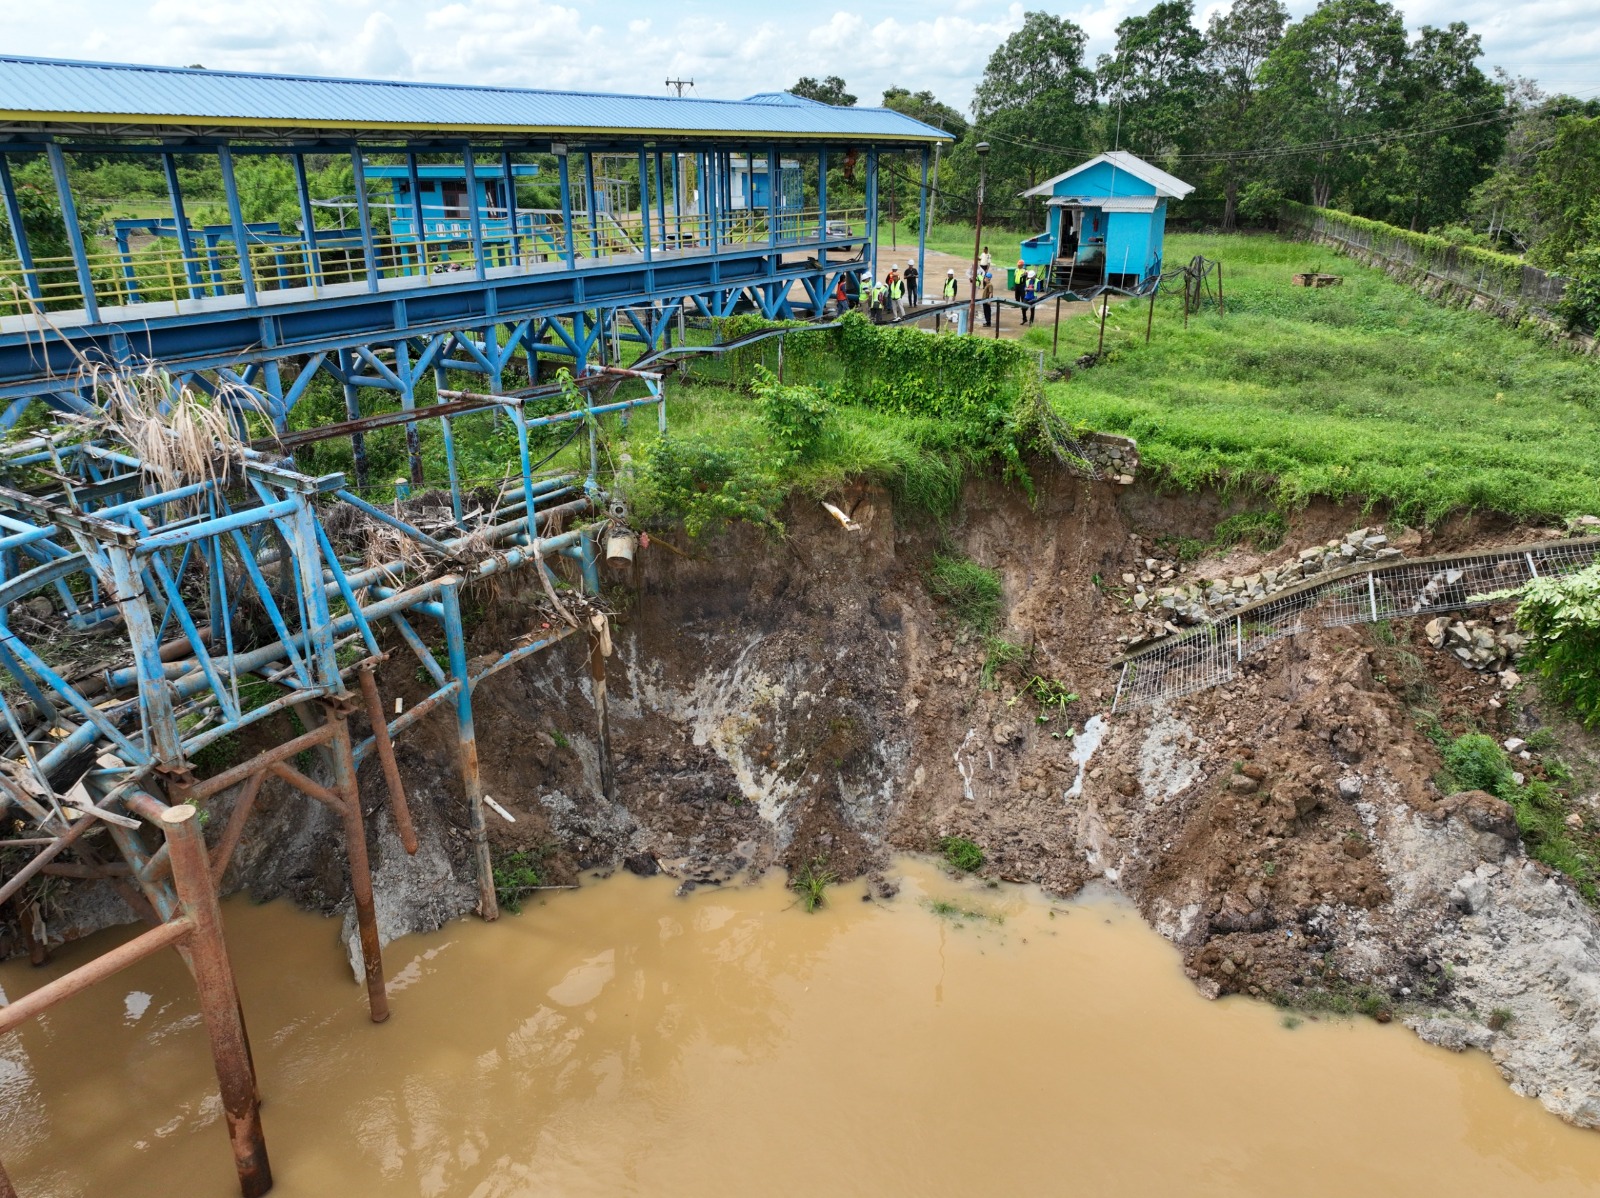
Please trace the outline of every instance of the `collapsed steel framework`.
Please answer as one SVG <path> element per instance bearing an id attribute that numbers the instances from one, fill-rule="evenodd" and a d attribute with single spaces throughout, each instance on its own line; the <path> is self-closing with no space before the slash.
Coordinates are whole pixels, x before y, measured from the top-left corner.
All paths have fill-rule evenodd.
<path id="1" fill-rule="evenodd" d="M 589 637 L 603 761 L 609 754 L 603 684 L 609 629 L 598 599 L 597 537 L 611 518 L 600 481 L 595 430 L 601 418 L 652 406 L 666 428 L 660 373 L 600 369 L 569 384 L 495 396 L 454 393 L 432 413 L 445 422 L 494 409 L 516 428 L 521 462 L 486 512 L 452 485 L 449 530 L 431 532 L 348 491 L 340 473 L 314 477 L 243 443 L 224 449 L 210 477 L 153 487 L 153 469 L 102 428 L 66 429 L 19 441 L 0 454 L 0 554 L 8 565 L 0 589 L 0 710 L 13 750 L 0 763 L 0 819 L 28 824 L 29 836 L 0 844 L 32 849 L 31 859 L 0 885 L 0 903 L 14 898 L 39 874 L 108 879 L 155 930 L 0 1011 L 0 1034 L 111 971 L 171 943 L 183 948 L 201 992 L 244 1194 L 264 1194 L 272 1183 L 255 1107 L 255 1082 L 215 910 L 215 890 L 245 830 L 264 779 L 274 777 L 337 813 L 348 857 L 362 964 L 372 1020 L 389 1014 L 356 769 L 369 754 L 382 763 L 392 817 L 408 852 L 417 848 L 392 742 L 436 710 L 453 711 L 483 918 L 498 915 L 473 722 L 473 690 L 485 679 L 577 633 Z M 462 593 L 483 579 L 530 573 L 549 595 L 554 630 L 530 631 L 500 653 L 469 660 Z M 205 747 L 290 709 L 308 730 L 201 781 L 191 763 Z M 434 685 L 427 698 L 390 718 L 374 678 L 384 626 L 414 653 Z M 543 426 L 589 429 L 589 476 L 536 474 L 530 436 Z M 73 673 L 53 661 L 62 627 L 111 629 L 107 667 Z M 353 510 L 366 530 L 391 532 L 398 555 L 369 565 L 339 548 L 331 531 L 340 507 Z M 209 850 L 192 817 L 198 804 L 239 787 L 217 841 Z M 324 755 L 332 783 L 316 782 L 293 763 L 311 749 Z M 31 619 L 26 602 L 53 593 L 57 620 Z M 573 558 L 578 587 L 566 589 L 551 566 Z M 353 435 L 345 425 L 303 433 L 298 441 Z M 443 633 L 444 665 L 428 646 L 427 623 Z M 536 414 L 575 391 L 583 406 Z M 599 403 L 626 382 L 645 393 Z M 363 713 L 371 732 L 358 742 L 349 721 Z M 66 866 L 56 859 L 70 848 L 80 861 Z"/>

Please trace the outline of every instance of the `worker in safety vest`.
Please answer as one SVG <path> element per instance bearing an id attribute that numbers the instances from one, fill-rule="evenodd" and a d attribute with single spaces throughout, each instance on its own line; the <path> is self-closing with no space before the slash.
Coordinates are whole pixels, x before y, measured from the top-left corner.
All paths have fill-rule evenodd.
<path id="1" fill-rule="evenodd" d="M 877 279 L 869 280 L 867 291 L 870 317 L 875 322 L 881 321 L 883 313 L 883 305 L 887 295 L 887 289 Z"/>
<path id="2" fill-rule="evenodd" d="M 980 304 L 983 317 L 984 327 L 990 327 L 993 319 L 995 305 L 993 301 L 995 292 L 992 272 L 984 269 L 981 273 L 980 300 L 985 301 Z"/>
<path id="3" fill-rule="evenodd" d="M 958 297 L 958 282 L 955 271 L 951 268 L 947 270 L 947 275 L 942 288 L 942 296 L 945 301 L 955 301 Z"/>
<path id="4" fill-rule="evenodd" d="M 887 312 L 890 320 L 898 320 L 904 316 L 904 286 L 903 281 L 895 269 L 891 268 L 885 280 L 885 285 L 887 293 Z"/>
<path id="5" fill-rule="evenodd" d="M 1022 298 L 1025 305 L 1022 311 L 1022 324 L 1034 324 L 1035 306 L 1039 296 L 1037 271 L 1027 270 Z"/>

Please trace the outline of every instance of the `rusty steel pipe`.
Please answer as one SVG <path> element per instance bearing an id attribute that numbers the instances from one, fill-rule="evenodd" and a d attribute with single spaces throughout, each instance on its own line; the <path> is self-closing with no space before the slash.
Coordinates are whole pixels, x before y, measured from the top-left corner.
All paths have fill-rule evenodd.
<path id="1" fill-rule="evenodd" d="M 337 793 L 341 799 L 340 812 L 343 823 L 371 1022 L 381 1023 L 387 1020 L 389 1013 L 369 858 L 347 717 L 343 709 L 331 708 L 328 726 L 334 730 L 330 745 Z"/>
<path id="2" fill-rule="evenodd" d="M 265 778 L 265 771 L 252 774 L 230 813 L 229 820 L 217 845 L 212 849 L 209 866 L 214 880 L 220 885 L 242 836 Z"/>
<path id="3" fill-rule="evenodd" d="M 326 726 L 316 728 L 259 754 L 249 760 L 201 782 L 194 783 L 186 788 L 186 796 L 191 802 L 206 799 L 266 769 L 269 763 L 290 758 L 302 751 L 328 741 L 332 734 Z"/>
<path id="4" fill-rule="evenodd" d="M 72 844 L 95 824 L 96 820 L 94 816 L 86 816 L 71 825 L 69 829 L 17 871 L 15 875 L 0 886 L 0 905 L 9 900 L 34 876 L 57 855 Z"/>
<path id="5" fill-rule="evenodd" d="M 589 662 L 597 724 L 597 745 L 602 793 L 608 802 L 615 802 L 615 783 L 610 738 L 609 715 L 605 661 L 611 650 L 609 629 L 606 616 L 596 615 L 591 618 L 589 633 Z"/>
<path id="6" fill-rule="evenodd" d="M 267 770 L 309 797 L 323 803 L 342 816 L 344 812 L 345 801 L 342 796 L 309 778 L 293 767 L 282 761 L 275 761 L 268 765 Z"/>
<path id="7" fill-rule="evenodd" d="M 17 1193 L 8 1176 L 5 1170 L 2 1162 L 0 1162 L 0 1198 L 18 1198 Z"/>
<path id="8" fill-rule="evenodd" d="M 195 929 L 187 944 L 189 967 L 195 981 L 202 1016 L 209 1038 L 242 1198 L 259 1198 L 272 1189 L 273 1182 L 260 1116 L 256 1080 L 235 980 L 224 940 L 221 913 L 210 871 L 206 845 L 193 805 L 183 804 L 160 811 L 159 820 L 171 849 L 172 879 L 186 921 Z"/>
<path id="9" fill-rule="evenodd" d="M 388 788 L 391 809 L 402 844 L 408 854 L 415 855 L 418 850 L 418 842 L 388 728 L 388 723 L 372 668 L 362 668 L 358 673 L 376 750 Z"/>
<path id="10" fill-rule="evenodd" d="M 43 1013 L 63 1000 L 83 991 L 143 959 L 184 940 L 193 930 L 193 924 L 185 917 L 164 923 L 128 941 L 7 1005 L 0 1008 L 0 1035 L 14 1030 L 24 1022 Z"/>

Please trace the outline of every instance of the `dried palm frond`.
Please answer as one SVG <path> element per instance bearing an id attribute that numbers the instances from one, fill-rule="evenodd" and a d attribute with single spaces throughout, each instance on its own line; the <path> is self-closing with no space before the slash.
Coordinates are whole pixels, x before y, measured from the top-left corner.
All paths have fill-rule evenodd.
<path id="1" fill-rule="evenodd" d="M 229 408 L 262 411 L 261 401 L 253 391 L 235 384 L 219 383 L 215 396 L 202 395 L 188 387 L 176 387 L 170 373 L 152 363 L 131 369 L 85 362 L 81 382 L 99 398 L 104 412 L 100 427 L 128 446 L 157 484 L 166 490 L 201 482 L 227 482 L 245 463 L 248 444 L 240 435 Z"/>

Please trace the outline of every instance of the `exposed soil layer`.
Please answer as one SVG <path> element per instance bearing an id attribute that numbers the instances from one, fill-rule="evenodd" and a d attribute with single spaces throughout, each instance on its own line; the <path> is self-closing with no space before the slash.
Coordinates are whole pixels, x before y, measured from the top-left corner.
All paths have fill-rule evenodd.
<path id="1" fill-rule="evenodd" d="M 585 643 L 579 635 L 483 683 L 474 697 L 484 787 L 516 822 L 490 816 L 494 854 L 524 853 L 546 884 L 568 884 L 592 868 L 668 872 L 689 889 L 777 866 L 876 877 L 894 850 L 930 851 L 943 836 L 965 836 L 983 848 L 986 874 L 1068 893 L 1101 876 L 1132 896 L 1207 994 L 1248 993 L 1293 1005 L 1407 1018 L 1435 1041 L 1488 1048 L 1516 1086 L 1576 1123 L 1600 1124 L 1600 1058 L 1587 1033 L 1600 1014 L 1600 935 L 1592 912 L 1565 881 L 1525 857 L 1509 807 L 1484 793 L 1443 794 L 1432 780 L 1441 762 L 1412 710 L 1426 701 L 1448 727 L 1522 736 L 1547 719 L 1574 774 L 1572 801 L 1594 821 L 1594 743 L 1525 696 L 1431 648 L 1418 628 L 1324 630 L 1275 644 L 1228 685 L 1161 708 L 1114 717 L 1100 749 L 1080 767 L 1073 733 L 1110 706 L 1116 678 L 1107 668 L 1126 642 L 1152 631 L 1115 584 L 1124 574 L 1244 572 L 1367 523 L 1371 513 L 1319 503 L 1293 516 L 1283 548 L 1178 561 L 1175 538 L 1205 539 L 1237 505 L 1215 496 L 1170 496 L 1041 471 L 1031 504 L 1015 488 L 976 482 L 952 526 L 895 517 L 888 495 L 865 487 L 835 499 L 861 527 L 850 533 L 811 500 L 790 503 L 782 542 L 745 526 L 694 544 L 672 536 L 642 552 L 636 569 L 611 581 L 615 651 L 608 667 L 617 800 L 602 798 Z M 453 720 L 441 713 L 401 738 L 400 761 L 425 846 L 407 858 L 383 809 L 385 786 L 373 762 L 361 774 L 385 935 L 437 926 L 475 901 Z M 267 784 L 267 824 L 241 858 L 234 881 L 329 911 L 342 905 L 348 884 L 331 822 Z M 984 676 L 990 645 L 928 596 L 925 571 L 939 549 L 959 551 L 1002 575 L 1005 613 L 993 632 L 1026 653 Z M 470 608 L 472 652 L 497 654 L 543 621 L 537 596 L 484 592 Z M 1404 542 L 1422 554 L 1538 537 L 1506 522 L 1464 519 Z M 402 647 L 380 673 L 382 692 L 414 703 L 428 691 Z M 1042 708 L 1035 678 L 1079 697 Z"/>

